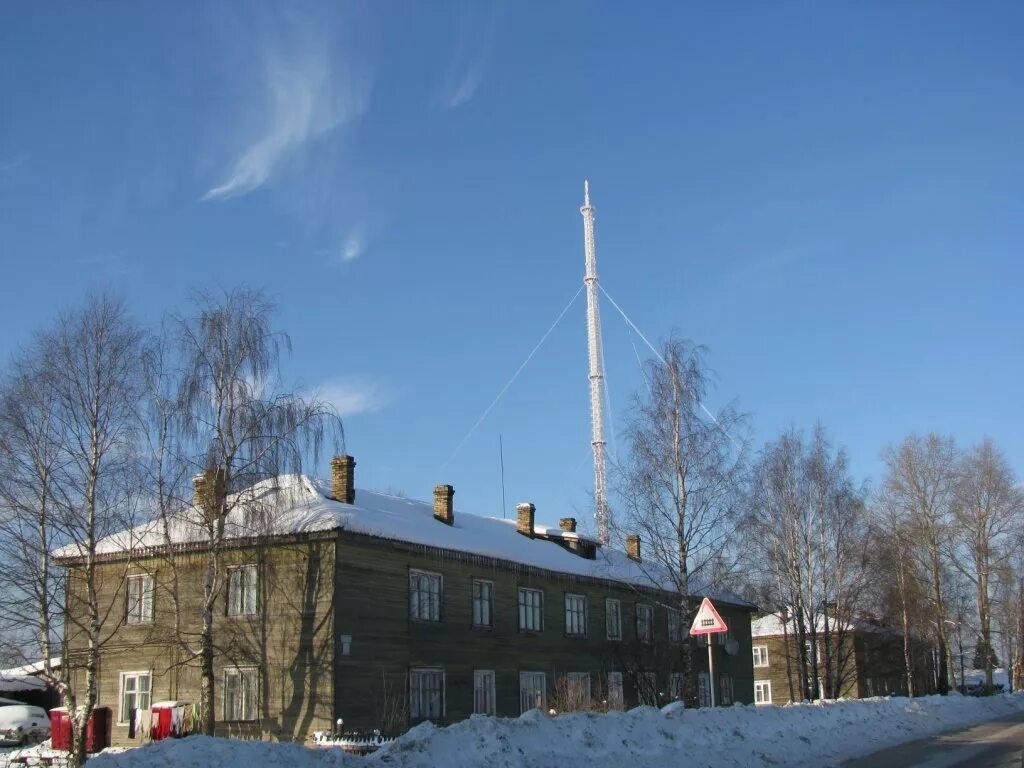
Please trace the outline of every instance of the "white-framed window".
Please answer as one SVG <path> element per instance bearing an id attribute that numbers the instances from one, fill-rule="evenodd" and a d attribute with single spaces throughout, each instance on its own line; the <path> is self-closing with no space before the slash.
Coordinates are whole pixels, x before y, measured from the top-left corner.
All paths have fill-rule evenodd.
<path id="1" fill-rule="evenodd" d="M 606 626 L 606 636 L 608 640 L 618 641 L 622 639 L 621 608 L 619 599 L 607 598 L 605 602 Z"/>
<path id="2" fill-rule="evenodd" d="M 409 708 L 410 718 L 414 720 L 439 720 L 444 717 L 445 707 L 445 673 L 443 669 L 411 669 L 409 674 L 410 688 L 410 697 Z"/>
<path id="3" fill-rule="evenodd" d="M 126 580 L 126 624 L 133 624 L 150 623 L 153 619 L 153 608 L 154 580 L 152 575 L 146 574 L 128 576 Z"/>
<path id="4" fill-rule="evenodd" d="M 669 689 L 670 695 L 670 699 L 674 701 L 682 700 L 684 695 L 683 674 L 679 672 L 674 672 L 670 674 L 670 684 Z"/>
<path id="5" fill-rule="evenodd" d="M 566 634 L 570 635 L 585 636 L 587 633 L 587 610 L 586 597 L 582 595 L 572 594 L 565 594 L 565 628 Z"/>
<path id="6" fill-rule="evenodd" d="M 607 673 L 608 697 L 608 702 L 609 709 L 616 710 L 624 710 L 625 706 L 622 672 L 613 671 Z"/>
<path id="7" fill-rule="evenodd" d="M 720 695 L 718 704 L 721 706 L 731 706 L 733 702 L 733 681 L 731 675 L 727 673 L 721 673 L 719 676 L 719 681 Z"/>
<path id="8" fill-rule="evenodd" d="M 493 670 L 474 670 L 474 714 L 494 715 L 496 713 L 495 704 L 496 699 L 495 674 Z"/>
<path id="9" fill-rule="evenodd" d="M 255 615 L 257 610 L 258 573 L 256 564 L 238 566 L 228 568 L 228 605 L 227 612 L 229 616 Z"/>
<path id="10" fill-rule="evenodd" d="M 711 691 L 709 674 L 705 672 L 701 672 L 698 676 L 698 705 L 701 707 L 711 707 Z"/>
<path id="11" fill-rule="evenodd" d="M 769 680 L 754 681 L 754 703 L 758 705 L 772 704 L 771 684 Z"/>
<path id="12" fill-rule="evenodd" d="M 546 673 L 537 671 L 525 671 L 520 673 L 520 692 L 521 712 L 525 712 L 531 709 L 538 708 L 542 710 L 546 709 Z"/>
<path id="13" fill-rule="evenodd" d="M 484 580 L 473 579 L 472 584 L 472 618 L 473 626 L 480 627 L 493 627 L 493 582 Z"/>
<path id="14" fill-rule="evenodd" d="M 646 604 L 638 603 L 636 606 L 636 631 L 638 640 L 642 642 L 651 642 L 653 639 L 653 606 Z"/>
<path id="15" fill-rule="evenodd" d="M 410 617 L 415 620 L 422 621 L 441 621 L 442 578 L 440 574 L 414 570 L 409 571 L 409 585 Z"/>
<path id="16" fill-rule="evenodd" d="M 679 609 L 667 608 L 668 626 L 668 638 L 670 643 L 677 644 L 681 644 L 683 640 L 683 636 L 682 615 Z"/>
<path id="17" fill-rule="evenodd" d="M 256 667 L 235 667 L 224 670 L 224 677 L 222 698 L 223 702 L 223 721 L 255 721 L 257 712 L 258 687 L 259 683 Z"/>
<path id="18" fill-rule="evenodd" d="M 655 672 L 638 672 L 637 677 L 638 698 L 641 705 L 658 706 L 657 677 Z"/>
<path id="19" fill-rule="evenodd" d="M 589 672 L 568 672 L 566 676 L 566 691 L 567 705 L 570 711 L 576 711 L 588 709 L 591 704 L 591 676 Z"/>
<path id="20" fill-rule="evenodd" d="M 768 657 L 768 650 L 767 646 L 753 646 L 753 667 L 765 667 L 769 666 Z"/>
<path id="21" fill-rule="evenodd" d="M 133 709 L 149 710 L 151 702 L 151 673 L 148 671 L 120 672 L 120 704 L 118 722 L 123 724 L 128 723 Z"/>
<path id="22" fill-rule="evenodd" d="M 809 666 L 812 662 L 812 659 L 817 661 L 818 665 L 822 663 L 821 650 L 821 643 L 813 644 L 811 640 L 805 640 L 805 648 L 806 658 Z"/>
<path id="23" fill-rule="evenodd" d="M 721 632 L 715 634 L 717 644 L 721 646 L 725 646 L 729 640 L 733 638 L 730 622 L 726 621 L 727 627 L 727 631 Z M 723 621 L 725 621 L 725 617 L 723 617 Z"/>
<path id="24" fill-rule="evenodd" d="M 518 591 L 519 625 L 520 631 L 534 631 L 539 632 L 543 630 L 543 591 L 535 589 L 520 587 Z"/>

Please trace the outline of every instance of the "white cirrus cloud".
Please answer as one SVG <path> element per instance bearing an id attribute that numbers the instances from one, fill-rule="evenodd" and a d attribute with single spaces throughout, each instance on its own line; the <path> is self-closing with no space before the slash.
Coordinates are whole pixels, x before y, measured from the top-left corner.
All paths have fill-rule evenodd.
<path id="1" fill-rule="evenodd" d="M 248 137 L 233 151 L 237 157 L 222 181 L 209 189 L 202 197 L 204 201 L 221 200 L 248 194 L 267 184 L 288 160 L 295 156 L 311 143 L 326 136 L 361 115 L 367 108 L 371 86 L 370 78 L 352 62 L 343 62 L 343 57 L 327 37 L 322 24 L 289 17 L 264 45 L 254 68 L 261 100 L 259 108 L 242 111 L 250 114 L 250 124 L 243 127 L 242 134 Z"/>
<path id="2" fill-rule="evenodd" d="M 378 412 L 394 400 L 394 395 L 389 387 L 375 377 L 360 375 L 349 375 L 327 381 L 317 389 L 317 396 L 334 407 L 342 418 L 365 413 Z"/>
<path id="3" fill-rule="evenodd" d="M 365 252 L 365 238 L 358 232 L 353 232 L 348 235 L 343 242 L 340 254 L 341 261 L 346 262 L 354 260 L 360 257 Z"/>
<path id="4" fill-rule="evenodd" d="M 493 9 L 485 19 L 470 19 L 469 15 L 479 15 L 478 6 L 473 6 L 469 9 L 477 12 L 473 14 L 462 13 L 459 18 L 461 33 L 443 86 L 442 99 L 448 108 L 457 108 L 469 102 L 477 93 L 489 68 L 497 20 Z"/>

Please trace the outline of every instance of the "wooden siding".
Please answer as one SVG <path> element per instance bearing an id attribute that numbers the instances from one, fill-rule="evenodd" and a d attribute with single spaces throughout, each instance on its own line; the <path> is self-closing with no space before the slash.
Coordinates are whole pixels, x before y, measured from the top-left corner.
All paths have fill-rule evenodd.
<path id="1" fill-rule="evenodd" d="M 332 722 L 334 542 L 330 538 L 226 551 L 223 565 L 257 564 L 259 576 L 257 611 L 253 616 L 227 616 L 227 586 L 219 596 L 214 626 L 217 734 L 303 741 L 312 730 L 330 728 Z M 129 744 L 127 725 L 118 724 L 121 672 L 149 670 L 152 674 L 152 701 L 169 700 L 199 702 L 200 678 L 197 661 L 188 662 L 175 638 L 170 564 L 166 559 L 152 557 L 132 563 L 108 563 L 101 566 L 100 595 L 109 612 L 104 627 L 104 642 L 98 674 L 99 704 L 112 707 L 115 723 L 112 735 L 114 744 Z M 224 722 L 221 692 L 225 668 L 256 667 L 260 686 L 257 719 L 251 723 Z M 202 583 L 206 565 L 203 553 L 190 553 L 177 556 L 183 637 L 195 644 L 201 624 Z M 150 572 L 155 578 L 154 613 L 152 622 L 135 625 L 125 624 L 125 576 Z M 68 631 L 69 659 L 80 657 L 87 638 L 71 626 Z M 75 686 L 84 686 L 84 675 L 78 673 Z"/>
<path id="2" fill-rule="evenodd" d="M 494 670 L 497 715 L 520 715 L 519 672 L 528 671 L 546 672 L 549 701 L 555 693 L 555 681 L 570 672 L 590 672 L 593 698 L 606 697 L 606 672 L 623 671 L 626 706 L 638 702 L 632 671 L 655 671 L 662 704 L 668 702 L 669 673 L 681 669 L 683 647 L 668 644 L 666 595 L 637 591 L 626 586 L 496 564 L 474 557 L 442 557 L 430 552 L 363 537 L 342 535 L 337 548 L 336 592 L 336 632 L 351 637 L 349 655 L 337 655 L 335 712 L 345 720 L 346 728 L 400 730 L 409 723 L 407 708 L 409 669 L 443 669 L 446 676 L 444 723 L 467 717 L 473 712 L 473 670 Z M 724 605 L 720 607 L 741 649 L 731 658 L 716 646 L 716 671 L 732 675 L 735 701 L 753 702 L 749 611 Z M 412 569 L 440 574 L 444 583 L 440 622 L 410 619 L 408 574 Z M 518 593 L 520 586 L 543 591 L 543 631 L 521 632 L 518 625 Z M 472 627 L 472 583 L 475 578 L 493 582 L 493 628 Z M 565 633 L 565 594 L 585 595 L 587 606 L 587 635 L 571 636 Z M 636 634 L 636 603 L 654 605 L 655 642 L 639 643 Z M 609 596 L 620 600 L 623 638 L 620 642 L 606 640 L 605 599 Z M 694 668 L 706 670 L 706 648 L 694 651 Z M 537 546 L 559 546 L 552 542 L 537 542 Z"/>

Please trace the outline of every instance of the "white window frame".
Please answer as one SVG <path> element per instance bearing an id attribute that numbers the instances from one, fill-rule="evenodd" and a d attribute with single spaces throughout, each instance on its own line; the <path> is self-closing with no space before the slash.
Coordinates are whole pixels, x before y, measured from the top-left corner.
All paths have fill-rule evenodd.
<path id="1" fill-rule="evenodd" d="M 760 645 L 752 647 L 753 661 L 753 666 L 756 668 L 763 668 L 769 666 L 768 647 L 765 645 Z"/>
<path id="2" fill-rule="evenodd" d="M 605 602 L 606 624 L 606 639 L 612 641 L 622 641 L 621 605 L 620 600 L 613 598 L 606 598 Z"/>
<path id="3" fill-rule="evenodd" d="M 493 628 L 494 624 L 494 582 L 487 580 L 473 579 L 471 588 L 472 594 L 472 626 L 482 628 Z"/>
<path id="4" fill-rule="evenodd" d="M 585 595 L 565 593 L 565 633 L 570 636 L 583 637 L 587 636 L 587 600 Z"/>
<path id="5" fill-rule="evenodd" d="M 711 699 L 710 678 L 707 672 L 700 672 L 698 675 L 698 706 L 703 707 L 711 707 Z"/>
<path id="6" fill-rule="evenodd" d="M 409 669 L 409 718 L 414 721 L 437 720 L 444 720 L 446 712 L 446 674 L 444 668 L 429 667 Z M 440 681 L 435 694 L 439 697 L 437 701 L 429 700 L 434 691 L 432 687 L 423 688 L 423 682 Z M 436 704 L 438 711 L 437 715 L 432 714 Z M 429 711 L 422 712 L 424 703 Z"/>
<path id="7" fill-rule="evenodd" d="M 227 570 L 227 616 L 249 616 L 254 615 L 258 612 L 259 598 L 259 586 L 258 569 L 256 564 L 246 564 L 235 566 L 230 566 Z"/>
<path id="8" fill-rule="evenodd" d="M 680 672 L 670 672 L 669 696 L 672 701 L 682 700 L 684 696 L 683 674 Z"/>
<path id="9" fill-rule="evenodd" d="M 667 608 L 668 639 L 671 644 L 682 644 L 684 635 L 683 630 L 682 612 L 679 609 Z"/>
<path id="10" fill-rule="evenodd" d="M 640 642 L 647 643 L 653 642 L 654 638 L 654 610 L 652 605 L 643 603 L 636 603 L 636 630 L 637 638 Z"/>
<path id="11" fill-rule="evenodd" d="M 658 695 L 657 677 L 656 672 L 646 671 L 637 673 L 637 692 L 638 704 L 656 707 L 659 706 Z"/>
<path id="12" fill-rule="evenodd" d="M 719 701 L 717 702 L 719 706 L 731 706 L 734 700 L 733 696 L 734 692 L 732 675 L 724 672 L 719 674 Z"/>
<path id="13" fill-rule="evenodd" d="M 473 710 L 474 714 L 496 715 L 496 689 L 495 672 L 491 670 L 474 670 L 474 703 Z"/>
<path id="14" fill-rule="evenodd" d="M 412 620 L 424 622 L 441 622 L 443 596 L 443 574 L 415 569 L 409 569 L 409 615 Z"/>
<path id="15" fill-rule="evenodd" d="M 119 701 L 118 724 L 128 724 L 132 708 L 149 710 L 152 702 L 152 672 L 148 670 L 121 672 L 119 676 Z M 134 706 L 126 706 L 126 694 L 132 695 Z M 129 680 L 133 681 L 133 691 L 126 691 L 126 683 Z M 144 679 L 146 684 L 144 690 L 140 688 L 139 684 Z"/>
<path id="16" fill-rule="evenodd" d="M 567 704 L 571 712 L 589 709 L 592 703 L 591 676 L 590 672 L 567 672 L 566 677 L 566 692 Z"/>
<path id="17" fill-rule="evenodd" d="M 623 682 L 623 673 L 618 671 L 612 671 L 607 674 L 608 692 L 608 705 L 609 709 L 621 711 L 625 709 L 625 704 Z"/>
<path id="18" fill-rule="evenodd" d="M 543 590 L 527 587 L 518 587 L 519 630 L 527 632 L 542 632 L 544 628 L 544 594 Z"/>
<path id="19" fill-rule="evenodd" d="M 541 671 L 520 671 L 520 698 L 521 714 L 532 709 L 538 708 L 544 711 L 547 707 L 546 673 Z"/>
<path id="20" fill-rule="evenodd" d="M 754 685 L 754 703 L 758 706 L 769 705 L 772 703 L 771 684 L 771 680 L 755 680 Z"/>
<path id="21" fill-rule="evenodd" d="M 237 666 L 224 668 L 222 679 L 222 700 L 221 713 L 223 722 L 253 722 L 258 719 L 260 682 L 257 667 L 251 666 Z M 232 690 L 228 683 L 231 678 L 237 679 L 237 687 L 234 694 L 234 698 L 229 701 L 228 693 Z M 229 709 L 229 704 L 235 704 L 233 711 Z"/>
<path id="22" fill-rule="evenodd" d="M 152 574 L 133 574 L 126 577 L 126 614 L 125 618 L 126 624 L 133 625 L 147 624 L 153 622 L 153 609 L 155 582 Z"/>

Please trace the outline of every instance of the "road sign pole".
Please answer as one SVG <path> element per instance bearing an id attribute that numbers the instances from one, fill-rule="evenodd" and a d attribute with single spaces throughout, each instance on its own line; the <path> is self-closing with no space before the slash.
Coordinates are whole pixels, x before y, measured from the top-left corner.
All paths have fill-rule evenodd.
<path id="1" fill-rule="evenodd" d="M 709 682 L 711 707 L 715 708 L 715 685 L 713 663 L 712 635 L 706 635 L 708 643 Z"/>

